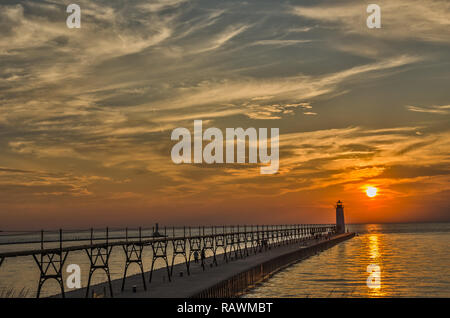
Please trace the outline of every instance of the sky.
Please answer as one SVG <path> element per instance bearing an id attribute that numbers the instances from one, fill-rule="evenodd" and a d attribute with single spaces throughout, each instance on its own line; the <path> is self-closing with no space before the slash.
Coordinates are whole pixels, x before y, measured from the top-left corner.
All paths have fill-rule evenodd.
<path id="1" fill-rule="evenodd" d="M 17 1 L 1 0 L 0 13 L 0 229 L 70 228 L 106 226 L 146 226 L 154 224 L 252 224 L 335 223 L 334 205 L 338 199 L 344 201 L 346 222 L 355 223 L 450 221 L 450 2 L 446 0 L 376 0 L 381 9 L 381 29 L 369 29 L 366 24 L 368 1 L 305 1 L 129 0 Z M 193 120 L 203 120 L 203 128 L 280 128 L 280 166 L 277 174 L 261 175 L 259 164 L 174 164 L 171 159 L 171 132 L 178 127 L 193 129 Z M 68 29 L 66 8 L 72 2 L 81 7 L 81 28 Z M 370 199 L 364 191 L 369 185 L 378 188 L 378 195 Z"/>

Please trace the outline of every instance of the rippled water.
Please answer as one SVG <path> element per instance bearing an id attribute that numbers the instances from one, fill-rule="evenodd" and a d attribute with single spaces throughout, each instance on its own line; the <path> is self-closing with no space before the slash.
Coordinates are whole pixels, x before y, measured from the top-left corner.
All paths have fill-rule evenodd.
<path id="1" fill-rule="evenodd" d="M 251 291 L 246 297 L 450 297 L 450 223 L 440 223 L 438 224 L 396 224 L 376 225 L 348 225 L 349 230 L 359 233 L 358 236 L 288 268 L 276 274 L 270 279 Z M 372 264 L 380 267 L 380 283 L 378 288 L 369 288 L 366 282 L 370 274 L 367 271 L 367 266 Z M 377 285 L 372 283 L 373 287 Z"/>

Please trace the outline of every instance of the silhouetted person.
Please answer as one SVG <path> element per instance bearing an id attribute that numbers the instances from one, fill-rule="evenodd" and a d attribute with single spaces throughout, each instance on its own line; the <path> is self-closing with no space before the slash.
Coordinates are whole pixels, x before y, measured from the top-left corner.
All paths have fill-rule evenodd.
<path id="1" fill-rule="evenodd" d="M 198 263 L 199 255 L 197 251 L 195 251 L 194 254 L 194 262 L 197 263 Z"/>
<path id="2" fill-rule="evenodd" d="M 201 264 L 204 271 L 205 269 L 205 264 L 204 262 L 206 257 L 205 255 L 205 251 L 204 247 L 201 251 Z"/>

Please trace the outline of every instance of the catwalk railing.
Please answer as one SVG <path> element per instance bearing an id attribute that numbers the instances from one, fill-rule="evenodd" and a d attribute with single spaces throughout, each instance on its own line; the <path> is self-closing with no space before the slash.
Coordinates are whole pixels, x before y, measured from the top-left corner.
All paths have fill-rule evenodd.
<path id="1" fill-rule="evenodd" d="M 184 258 L 187 274 L 190 275 L 191 260 L 198 260 L 204 269 L 205 252 L 209 250 L 212 254 L 212 261 L 215 266 L 219 266 L 218 255 L 222 256 L 222 262 L 228 262 L 233 259 L 244 258 L 252 254 L 261 253 L 276 246 L 295 243 L 312 239 L 318 236 L 330 235 L 336 232 L 336 226 L 327 224 L 299 224 L 295 225 L 257 225 L 181 227 L 148 228 L 127 229 L 99 229 L 62 231 L 39 231 L 3 232 L 0 236 L 0 245 L 39 245 L 31 249 L 17 249 L 0 253 L 0 268 L 6 258 L 32 256 L 40 272 L 36 298 L 40 296 L 41 290 L 45 282 L 50 279 L 56 280 L 60 287 L 62 297 L 65 297 L 62 270 L 67 257 L 70 252 L 84 250 L 90 262 L 90 266 L 86 292 L 88 298 L 93 274 L 98 270 L 103 270 L 106 274 L 109 287 L 110 296 L 114 297 L 109 266 L 109 261 L 113 248 L 120 247 L 125 255 L 124 273 L 122 280 L 122 290 L 124 290 L 128 267 L 134 263 L 138 265 L 142 276 L 143 288 L 147 291 L 147 286 L 142 256 L 144 248 L 151 248 L 152 258 L 148 282 L 152 280 L 155 262 L 160 258 L 164 261 L 169 282 L 172 278 L 175 259 L 179 256 Z"/>

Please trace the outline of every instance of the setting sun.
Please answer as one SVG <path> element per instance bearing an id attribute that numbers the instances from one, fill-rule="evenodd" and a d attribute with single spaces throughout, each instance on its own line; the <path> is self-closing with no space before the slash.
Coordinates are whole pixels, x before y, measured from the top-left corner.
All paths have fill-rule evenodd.
<path id="1" fill-rule="evenodd" d="M 375 187 L 367 187 L 366 192 L 367 196 L 370 197 L 375 197 L 377 194 L 378 189 Z"/>

